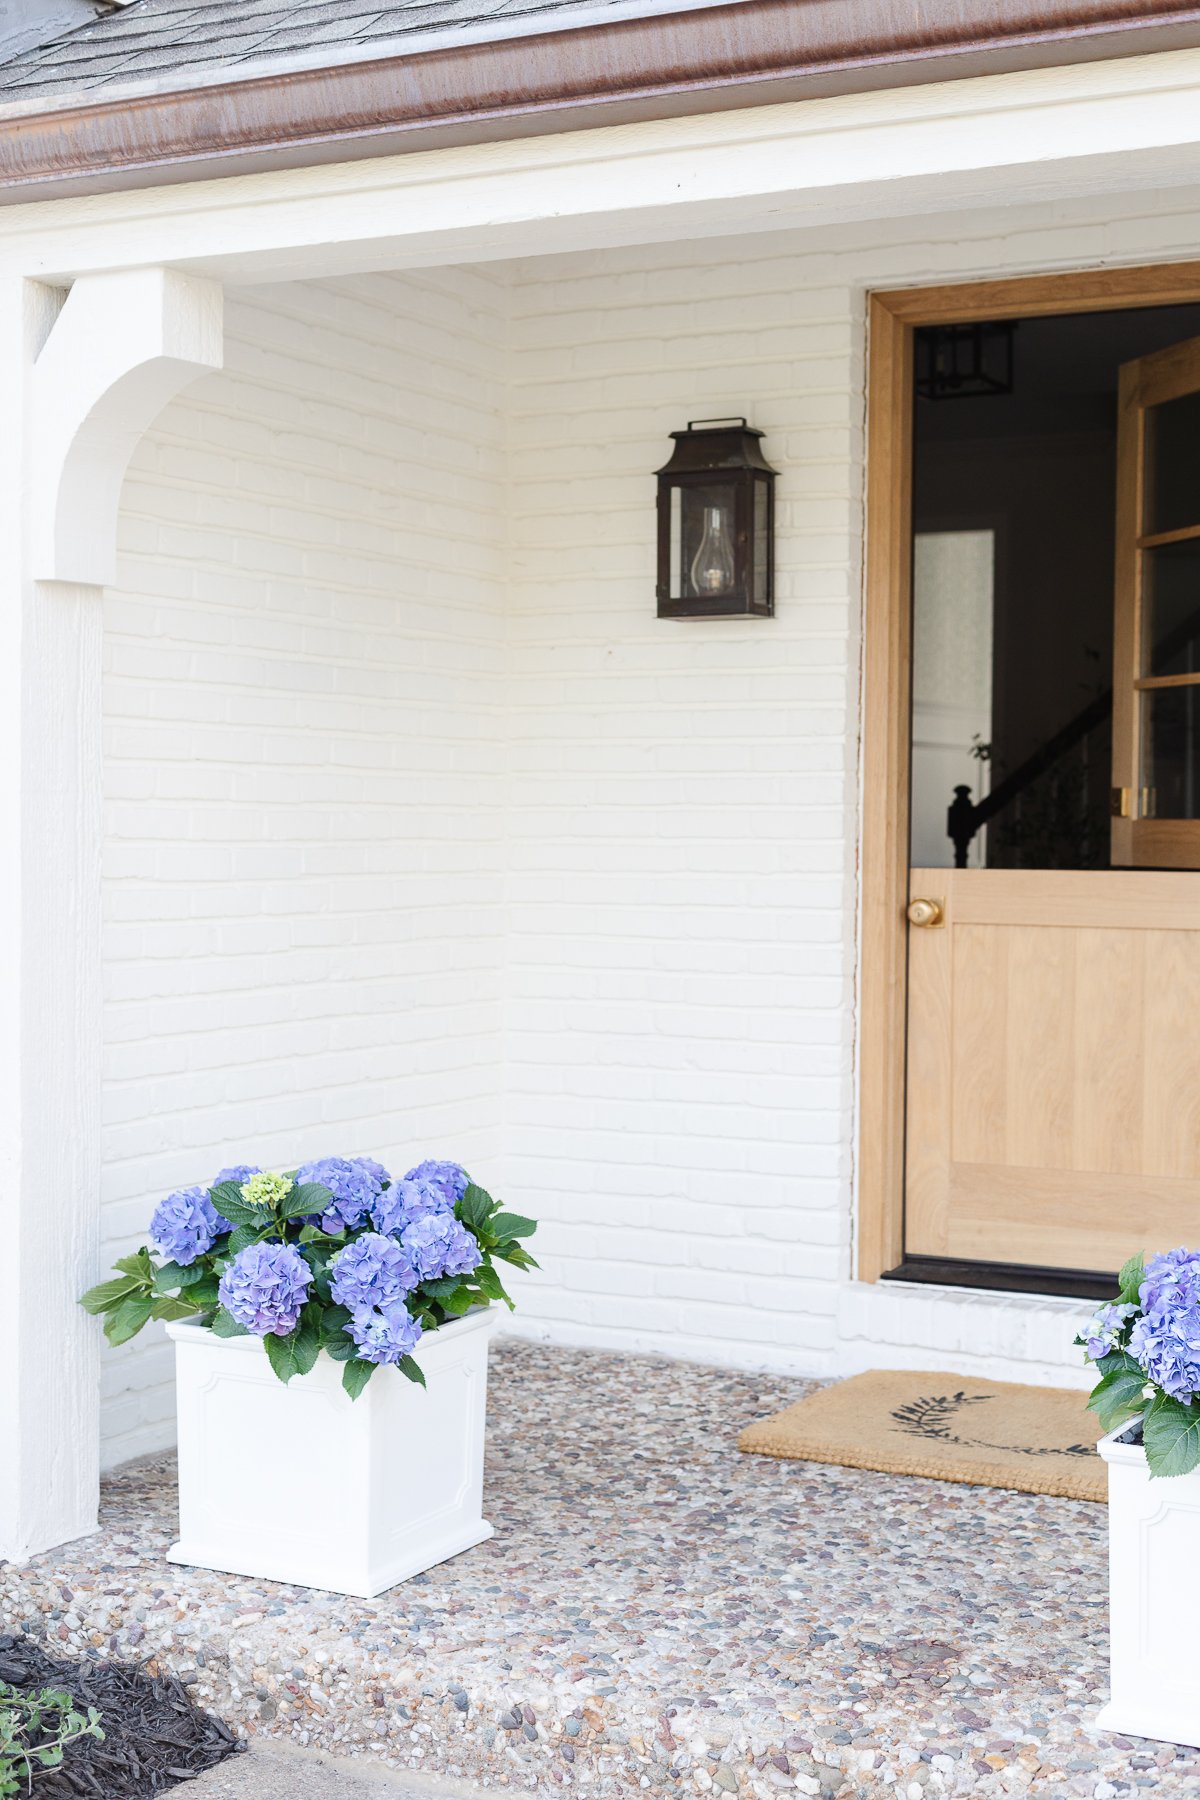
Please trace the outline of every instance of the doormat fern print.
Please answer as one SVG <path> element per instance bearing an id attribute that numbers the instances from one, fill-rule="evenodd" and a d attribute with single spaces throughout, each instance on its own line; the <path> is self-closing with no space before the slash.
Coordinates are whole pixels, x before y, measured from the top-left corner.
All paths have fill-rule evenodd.
<path id="1" fill-rule="evenodd" d="M 1104 1502 L 1107 1490 L 1106 1471 L 1094 1447 L 1095 1436 L 1082 1391 L 973 1380 L 943 1371 L 872 1371 L 822 1388 L 782 1412 L 747 1426 L 737 1440 L 742 1451 L 778 1457 Z"/>
<path id="2" fill-rule="evenodd" d="M 961 1436 L 951 1429 L 964 1407 L 987 1403 L 994 1397 L 990 1394 L 968 1394 L 961 1390 L 951 1395 L 924 1396 L 899 1408 L 891 1415 L 903 1433 L 956 1445 L 1000 1450 L 1007 1453 L 1036 1457 L 1055 1455 L 1090 1457 L 1095 1455 L 1095 1445 L 1088 1443 L 1075 1443 L 1060 1447 L 1053 1445 L 999 1442 L 992 1439 Z"/>

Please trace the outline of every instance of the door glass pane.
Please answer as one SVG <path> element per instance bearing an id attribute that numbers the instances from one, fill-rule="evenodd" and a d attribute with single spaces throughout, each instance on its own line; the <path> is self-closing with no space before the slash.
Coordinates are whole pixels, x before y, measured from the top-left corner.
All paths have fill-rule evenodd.
<path id="1" fill-rule="evenodd" d="M 917 533 L 914 538 L 911 853 L 913 863 L 925 867 L 954 867 L 954 845 L 947 831 L 947 812 L 960 784 L 977 800 L 988 790 L 992 709 L 995 534 L 990 530 Z M 986 863 L 987 827 L 976 832 L 968 852 L 968 867 Z"/>
<path id="2" fill-rule="evenodd" d="M 1193 393 L 1147 409 L 1145 450 L 1146 490 L 1144 532 L 1157 533 L 1200 525 L 1200 394 Z"/>
<path id="3" fill-rule="evenodd" d="M 1191 673 L 1200 669 L 1200 540 L 1187 540 L 1143 552 L 1143 674 L 1158 676 Z"/>
<path id="4" fill-rule="evenodd" d="M 1142 787 L 1148 791 L 1141 809 L 1144 815 L 1167 819 L 1195 819 L 1200 817 L 1200 684 L 1142 692 Z"/>

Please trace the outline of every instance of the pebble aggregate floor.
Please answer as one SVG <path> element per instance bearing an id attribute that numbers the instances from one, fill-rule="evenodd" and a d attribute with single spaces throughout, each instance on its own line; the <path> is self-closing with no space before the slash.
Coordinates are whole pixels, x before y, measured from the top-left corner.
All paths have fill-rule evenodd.
<path id="1" fill-rule="evenodd" d="M 1200 1795 L 1200 1753 L 1095 1733 L 1089 1722 L 1106 1696 L 1105 1510 L 1099 1505 L 743 1456 L 734 1447 L 740 1426 L 801 1396 L 803 1382 L 502 1340 L 493 1353 L 486 1508 L 497 1537 L 372 1603 L 171 1566 L 162 1559 L 174 1530 L 174 1466 L 167 1457 L 130 1466 L 105 1483 L 101 1533 L 19 1568 L 0 1564 L 0 1627 L 42 1632 L 61 1653 L 149 1657 L 183 1676 L 199 1700 L 250 1731 L 517 1789 L 577 1790 L 584 1796 L 806 1795 L 931 1800 L 935 1797 Z"/>

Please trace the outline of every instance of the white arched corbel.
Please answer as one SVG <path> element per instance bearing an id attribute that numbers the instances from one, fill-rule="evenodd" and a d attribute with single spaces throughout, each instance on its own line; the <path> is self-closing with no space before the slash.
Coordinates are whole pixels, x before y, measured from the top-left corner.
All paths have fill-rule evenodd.
<path id="1" fill-rule="evenodd" d="M 124 475 L 136 444 L 167 403 L 198 376 L 221 368 L 223 359 L 222 292 L 218 284 L 161 267 L 84 276 L 74 283 L 31 372 L 30 571 L 35 580 L 102 586 L 114 582 L 119 498 Z"/>

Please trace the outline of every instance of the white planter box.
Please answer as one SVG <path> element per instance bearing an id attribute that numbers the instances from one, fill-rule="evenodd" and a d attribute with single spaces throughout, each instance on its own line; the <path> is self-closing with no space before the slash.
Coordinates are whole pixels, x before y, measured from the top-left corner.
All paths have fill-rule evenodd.
<path id="1" fill-rule="evenodd" d="M 368 1598 L 494 1535 L 481 1513 L 488 1341 L 497 1321 L 495 1309 L 482 1309 L 424 1336 L 416 1353 L 428 1385 L 423 1389 L 392 1368 L 380 1367 L 354 1403 L 341 1388 L 342 1366 L 323 1354 L 310 1375 L 279 1383 L 257 1338 L 219 1339 L 205 1328 L 182 1322 L 167 1327 L 176 1345 L 181 1532 L 168 1560 Z"/>
<path id="2" fill-rule="evenodd" d="M 1097 1448 L 1108 1466 L 1110 1550 L 1110 1629 L 1111 1699 L 1095 1720 L 1102 1729 L 1191 1746 L 1200 1746 L 1200 1664 L 1196 1660 L 1194 1622 L 1200 1611 L 1200 1469 L 1182 1477 L 1151 1479 L 1142 1447 L 1120 1441 L 1130 1427 L 1128 1422 L 1103 1438 Z"/>

